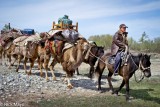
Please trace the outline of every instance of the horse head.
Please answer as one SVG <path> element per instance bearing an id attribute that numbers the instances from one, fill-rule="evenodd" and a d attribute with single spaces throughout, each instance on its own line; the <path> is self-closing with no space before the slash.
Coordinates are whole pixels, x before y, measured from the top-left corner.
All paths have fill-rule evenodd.
<path id="1" fill-rule="evenodd" d="M 140 65 L 139 63 L 140 70 L 144 73 L 145 77 L 150 77 L 151 75 L 151 71 L 150 66 L 151 64 L 150 59 L 150 55 L 144 54 L 142 54 L 140 60 Z"/>
<path id="2" fill-rule="evenodd" d="M 104 53 L 104 47 L 100 46 L 98 46 L 98 49 L 97 56 L 102 56 Z"/>

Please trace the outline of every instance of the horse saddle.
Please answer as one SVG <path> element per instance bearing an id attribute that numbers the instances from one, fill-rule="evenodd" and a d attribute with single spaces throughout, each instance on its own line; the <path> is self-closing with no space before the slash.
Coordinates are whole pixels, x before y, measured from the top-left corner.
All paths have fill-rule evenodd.
<path id="1" fill-rule="evenodd" d="M 120 59 L 121 63 L 121 67 L 122 66 L 127 62 L 129 55 L 125 55 L 123 51 L 121 54 L 121 61 Z M 111 64 L 115 64 L 115 59 L 116 61 L 115 57 L 116 58 L 115 54 L 114 56 L 110 56 L 108 59 L 108 63 Z"/>

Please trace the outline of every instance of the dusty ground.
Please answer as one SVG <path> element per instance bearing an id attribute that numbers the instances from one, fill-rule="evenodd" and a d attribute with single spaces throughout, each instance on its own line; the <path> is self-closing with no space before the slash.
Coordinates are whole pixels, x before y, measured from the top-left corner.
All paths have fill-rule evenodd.
<path id="1" fill-rule="evenodd" d="M 32 74 L 33 75 L 29 76 L 24 73 L 23 66 L 20 70 L 19 73 L 15 72 L 15 67 L 13 67 L 9 71 L 8 67 L 0 66 L 0 106 L 25 106 L 32 105 L 29 103 L 34 102 L 38 102 L 45 99 L 49 100 L 55 98 L 57 98 L 63 96 L 71 97 L 74 96 L 86 96 L 86 97 L 98 95 L 111 95 L 111 94 L 108 90 L 108 85 L 106 79 L 108 71 L 105 69 L 102 80 L 102 86 L 103 90 L 106 90 L 106 92 L 102 94 L 98 91 L 97 90 L 96 85 L 97 85 L 95 81 L 90 79 L 87 75 L 89 70 L 89 65 L 83 63 L 80 67 L 79 70 L 81 74 L 80 76 L 74 75 L 74 76 L 71 81 L 74 86 L 74 88 L 72 89 L 68 89 L 63 81 L 65 75 L 60 64 L 55 65 L 55 73 L 57 77 L 57 81 L 53 81 L 52 78 L 51 72 L 48 72 L 49 77 L 50 81 L 46 82 L 45 78 L 39 76 L 39 70 L 37 70 L 37 66 L 33 67 Z M 151 59 L 151 66 L 152 76 L 150 79 L 154 78 L 156 76 L 160 76 L 159 66 L 160 64 L 160 59 L 158 58 L 153 58 L 155 59 Z M 122 78 L 119 76 L 113 76 L 113 86 L 118 87 L 120 83 Z M 134 79 L 132 76 L 132 80 Z"/>

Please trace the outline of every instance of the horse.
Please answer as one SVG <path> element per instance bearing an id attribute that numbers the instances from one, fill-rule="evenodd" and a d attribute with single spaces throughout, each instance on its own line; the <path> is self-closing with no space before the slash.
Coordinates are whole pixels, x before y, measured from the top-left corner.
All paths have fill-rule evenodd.
<path id="1" fill-rule="evenodd" d="M 142 73 L 143 71 L 144 76 L 148 78 L 151 76 L 151 72 L 150 68 L 151 64 L 150 59 L 150 55 L 139 53 L 138 55 L 134 55 L 130 53 L 128 56 L 128 58 L 127 65 L 124 65 L 119 68 L 119 74 L 122 78 L 123 76 L 123 80 L 120 86 L 117 90 L 114 91 L 111 81 L 111 78 L 114 72 L 114 64 L 110 64 L 105 62 L 108 61 L 109 58 L 111 54 L 109 53 L 107 53 L 103 55 L 99 61 L 95 71 L 96 76 L 97 74 L 98 80 L 98 90 L 101 90 L 101 80 L 102 74 L 106 66 L 107 66 L 109 72 L 108 74 L 108 78 L 107 78 L 110 89 L 112 92 L 112 94 L 114 94 L 118 95 L 118 92 L 122 89 L 125 84 L 126 86 L 126 101 L 129 101 L 129 80 L 135 72 L 135 71 L 139 69 Z"/>
<path id="2" fill-rule="evenodd" d="M 74 45 L 66 49 L 63 49 L 63 53 L 62 51 L 60 55 L 59 56 L 55 50 L 56 46 L 55 43 L 56 45 L 55 41 L 46 41 L 45 46 L 46 51 L 45 52 L 44 65 L 45 69 L 46 73 L 45 71 L 46 80 L 48 81 L 48 73 L 47 75 L 48 69 L 47 69 L 48 67 L 49 59 L 47 58 L 49 53 L 51 53 L 52 57 L 54 58 L 52 62 L 49 66 L 50 69 L 52 73 L 53 79 L 54 80 L 56 80 L 56 78 L 54 74 L 54 69 L 53 71 L 54 66 L 58 63 L 61 63 L 62 66 L 64 71 L 66 72 L 66 79 L 68 83 L 68 88 L 72 88 L 73 87 L 70 81 L 70 79 L 73 75 L 73 72 L 74 74 L 76 68 L 82 63 L 83 59 L 82 56 L 83 58 L 83 54 L 88 48 L 88 44 L 89 44 L 87 40 L 84 38 L 79 38 Z M 62 44 L 60 48 L 62 48 L 64 44 L 64 42 L 59 40 L 60 44 Z M 40 72 L 42 72 L 42 69 L 40 69 Z M 48 45 L 49 44 L 51 45 Z"/>
<path id="3" fill-rule="evenodd" d="M 88 50 L 88 52 L 86 52 L 86 55 L 83 56 L 85 56 L 83 60 L 83 62 L 90 65 L 89 76 L 91 79 L 92 77 L 92 75 L 94 72 L 95 67 L 94 69 L 95 64 L 99 57 L 101 57 L 104 53 L 104 47 L 100 46 L 95 45 L 97 44 L 92 44 L 88 47 L 90 47 Z M 79 71 L 77 67 L 77 71 L 76 69 L 77 73 L 77 75 L 79 75 Z M 87 53 L 89 53 L 88 56 L 87 55 Z"/>

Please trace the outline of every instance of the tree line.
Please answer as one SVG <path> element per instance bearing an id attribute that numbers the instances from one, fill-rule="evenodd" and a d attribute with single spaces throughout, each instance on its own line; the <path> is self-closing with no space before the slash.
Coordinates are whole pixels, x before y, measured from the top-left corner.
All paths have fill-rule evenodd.
<path id="1" fill-rule="evenodd" d="M 157 37 L 152 40 L 148 38 L 150 37 L 144 32 L 143 32 L 141 37 L 140 37 L 138 41 L 134 40 L 132 37 L 128 37 L 129 46 L 130 50 L 133 50 L 143 52 L 151 52 L 160 53 L 160 37 Z M 103 46 L 104 46 L 105 49 L 110 49 L 111 47 L 112 39 L 113 35 L 107 34 L 103 34 L 105 35 L 97 35 L 91 36 L 90 35 L 89 40 L 94 41 L 98 44 L 96 45 Z"/>

